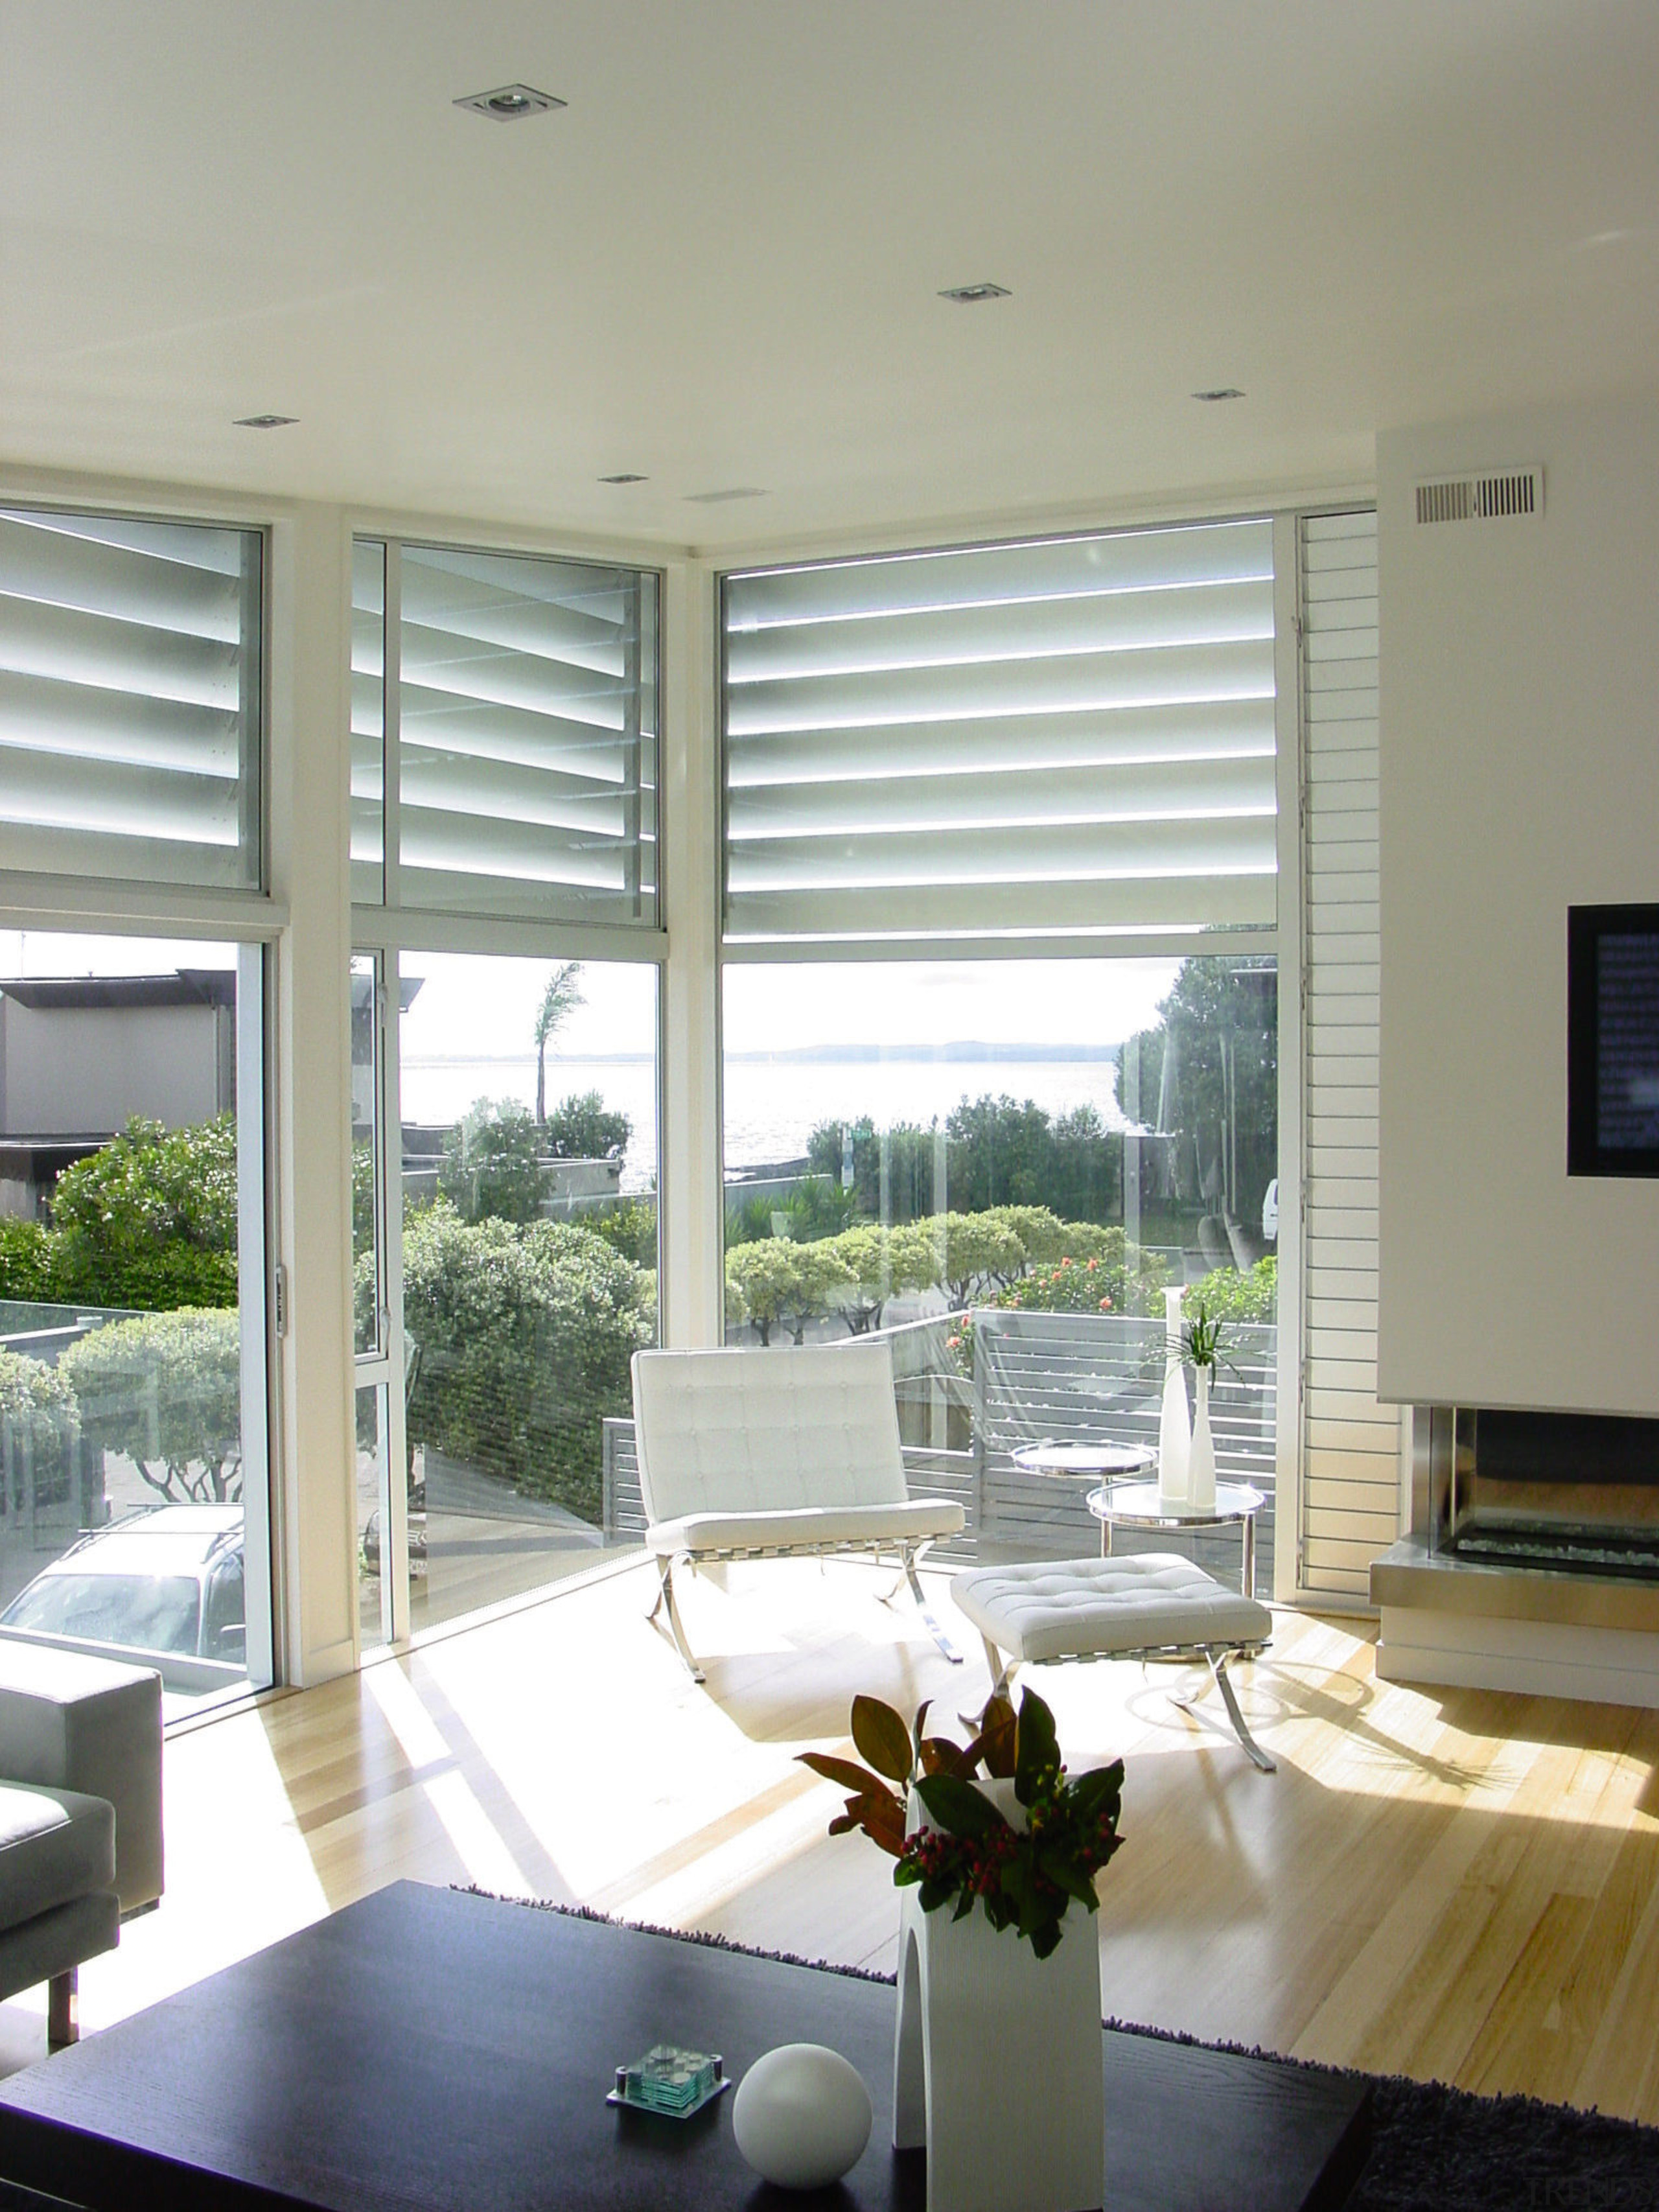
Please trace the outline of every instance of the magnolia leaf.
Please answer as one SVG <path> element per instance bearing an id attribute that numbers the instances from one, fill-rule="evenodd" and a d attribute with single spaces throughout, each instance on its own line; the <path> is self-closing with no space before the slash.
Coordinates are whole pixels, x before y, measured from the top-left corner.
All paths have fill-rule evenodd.
<path id="1" fill-rule="evenodd" d="M 1092 1882 L 1064 1852 L 1048 1850 L 1039 1854 L 1038 1864 L 1043 1875 L 1067 1894 L 1091 1911 L 1097 1910 L 1098 1900 Z"/>
<path id="2" fill-rule="evenodd" d="M 963 1747 L 948 1739 L 927 1736 L 920 1741 L 917 1749 L 923 1774 L 948 1773 L 967 1780 L 973 1774 L 973 1763 L 968 1759 Z"/>
<path id="3" fill-rule="evenodd" d="M 984 1837 L 1010 1827 L 1003 1814 L 976 1787 L 956 1776 L 940 1773 L 923 1778 L 915 1784 L 916 1793 L 934 1821 L 949 1833 L 965 1838 Z"/>
<path id="4" fill-rule="evenodd" d="M 911 1735 L 915 1764 L 920 1765 L 923 1735 L 927 1715 L 931 1708 L 932 1699 L 926 1699 L 917 1709 L 912 1726 Z"/>
<path id="5" fill-rule="evenodd" d="M 990 1698 L 979 1718 L 978 1731 L 967 1753 L 973 1765 L 983 1760 L 988 1775 L 996 1778 L 1012 1778 L 1016 1771 L 1017 1722 L 1012 1701 L 1002 1692 Z"/>
<path id="6" fill-rule="evenodd" d="M 823 1778 L 860 1796 L 882 1791 L 884 1785 L 879 1777 L 854 1762 L 832 1754 L 809 1752 L 797 1756 L 797 1760 Z"/>
<path id="7" fill-rule="evenodd" d="M 1057 1734 L 1051 1710 L 1033 1690 L 1024 1690 L 1019 1712 L 1015 1767 L 1016 1795 L 1021 1805 L 1030 1806 L 1044 1774 L 1052 1772 L 1060 1765 Z"/>
<path id="8" fill-rule="evenodd" d="M 909 1782 L 912 1769 L 911 1734 L 896 1711 L 881 1701 L 862 1694 L 854 1698 L 851 1713 L 851 1731 L 856 1748 L 876 1771 L 904 1787 Z"/>
<path id="9" fill-rule="evenodd" d="M 896 1857 L 902 1850 L 904 1839 L 904 1824 L 895 1801 L 885 1790 L 878 1795 L 865 1795 L 848 1799 L 844 1813 L 830 1821 L 829 1833 L 845 1833 L 858 1826 L 878 1846 Z"/>
<path id="10" fill-rule="evenodd" d="M 1030 1938 L 1034 1954 L 1040 1960 L 1048 1957 L 1059 1944 L 1062 1930 L 1060 1922 L 1055 1921 L 1030 1931 Z"/>

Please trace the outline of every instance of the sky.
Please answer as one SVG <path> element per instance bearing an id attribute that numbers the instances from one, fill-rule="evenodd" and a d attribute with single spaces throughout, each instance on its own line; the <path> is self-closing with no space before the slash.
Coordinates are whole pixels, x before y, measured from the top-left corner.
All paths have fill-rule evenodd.
<path id="1" fill-rule="evenodd" d="M 732 1054 L 783 1052 L 838 1043 L 927 1051 L 953 1042 L 1108 1045 L 1152 1024 L 1181 963 L 1173 960 L 1057 959 L 1048 961 L 735 963 L 725 969 L 722 990 L 726 1049 Z M 410 1059 L 502 1060 L 533 1055 L 533 1023 L 551 962 L 490 956 L 404 955 L 404 974 L 423 979 L 404 1023 L 403 1050 Z M 0 931 L 0 976 L 148 973 L 234 964 L 228 945 Z M 650 1053 L 654 1043 L 655 969 L 646 964 L 586 962 L 580 981 L 585 998 L 557 1032 L 558 1056 L 588 1060 Z"/>

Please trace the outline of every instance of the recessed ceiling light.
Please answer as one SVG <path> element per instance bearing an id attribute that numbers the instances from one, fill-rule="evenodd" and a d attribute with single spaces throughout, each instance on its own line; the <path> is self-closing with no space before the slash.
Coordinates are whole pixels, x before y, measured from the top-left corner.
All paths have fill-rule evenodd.
<path id="1" fill-rule="evenodd" d="M 1228 401 L 1242 398 L 1247 395 L 1242 389 L 1235 387 L 1219 387 L 1198 391 L 1190 395 L 1194 400 L 1207 404 Z"/>
<path id="2" fill-rule="evenodd" d="M 975 304 L 988 301 L 1011 297 L 1012 294 L 1008 289 L 990 282 L 981 282 L 944 289 L 938 295 L 940 298 L 959 304 Z"/>
<path id="3" fill-rule="evenodd" d="M 519 82 L 455 100 L 454 106 L 470 110 L 497 122 L 511 122 L 536 113 L 565 108 L 567 101 Z"/>
<path id="4" fill-rule="evenodd" d="M 294 425 L 299 419 L 272 413 L 253 415 L 244 418 L 234 418 L 233 426 L 251 428 L 258 430 L 269 430 Z"/>
<path id="5" fill-rule="evenodd" d="M 601 483 L 611 485 L 628 485 L 644 483 L 649 480 L 646 475 L 634 472 L 618 472 L 604 476 L 598 479 Z"/>
<path id="6" fill-rule="evenodd" d="M 751 499 L 767 495 L 763 489 L 750 487 L 735 487 L 684 495 L 690 503 L 713 504 Z"/>

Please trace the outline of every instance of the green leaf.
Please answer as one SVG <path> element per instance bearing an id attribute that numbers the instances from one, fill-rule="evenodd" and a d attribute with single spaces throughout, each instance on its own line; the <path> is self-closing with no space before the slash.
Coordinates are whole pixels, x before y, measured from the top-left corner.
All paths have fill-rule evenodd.
<path id="1" fill-rule="evenodd" d="M 1091 1770 L 1070 1780 L 1079 1814 L 1091 1825 L 1103 1816 L 1115 1821 L 1120 1810 L 1123 1778 L 1123 1762 L 1120 1759 L 1103 1768 Z"/>
<path id="2" fill-rule="evenodd" d="M 1010 1826 L 1001 1813 L 977 1788 L 957 1777 L 942 1773 L 923 1778 L 915 1784 L 916 1793 L 933 1820 L 948 1832 L 961 1837 L 983 1837 Z"/>
<path id="3" fill-rule="evenodd" d="M 1017 1798 L 1022 1805 L 1030 1806 L 1040 1785 L 1041 1778 L 1060 1767 L 1060 1753 L 1056 1730 L 1051 1710 L 1032 1689 L 1024 1690 L 1019 1711 L 1015 1776 Z"/>
<path id="4" fill-rule="evenodd" d="M 1063 1850 L 1047 1850 L 1039 1855 L 1038 1864 L 1042 1875 L 1091 1911 L 1097 1909 L 1097 1899 L 1091 1880 L 1084 1875 L 1074 1861 Z"/>
<path id="5" fill-rule="evenodd" d="M 897 1712 L 882 1701 L 860 1694 L 854 1698 L 851 1716 L 851 1732 L 856 1747 L 874 1770 L 902 1786 L 908 1784 L 912 1770 L 910 1732 Z"/>

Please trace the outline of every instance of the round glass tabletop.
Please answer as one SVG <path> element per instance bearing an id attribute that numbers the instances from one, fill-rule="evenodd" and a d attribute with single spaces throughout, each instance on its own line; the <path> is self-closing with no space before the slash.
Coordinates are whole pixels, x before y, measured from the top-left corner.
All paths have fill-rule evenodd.
<path id="1" fill-rule="evenodd" d="M 1152 1446 L 1123 1443 L 1042 1441 L 1014 1448 L 1010 1456 L 1024 1472 L 1056 1478 L 1111 1478 L 1143 1473 L 1156 1465 L 1157 1454 Z"/>
<path id="2" fill-rule="evenodd" d="M 1152 1527 L 1216 1526 L 1250 1520 L 1266 1503 L 1263 1494 L 1249 1484 L 1217 1480 L 1214 1506 L 1200 1510 L 1174 1510 L 1164 1505 L 1157 1482 L 1110 1481 L 1091 1493 L 1085 1502 L 1089 1510 L 1097 1519 L 1116 1525 Z"/>

